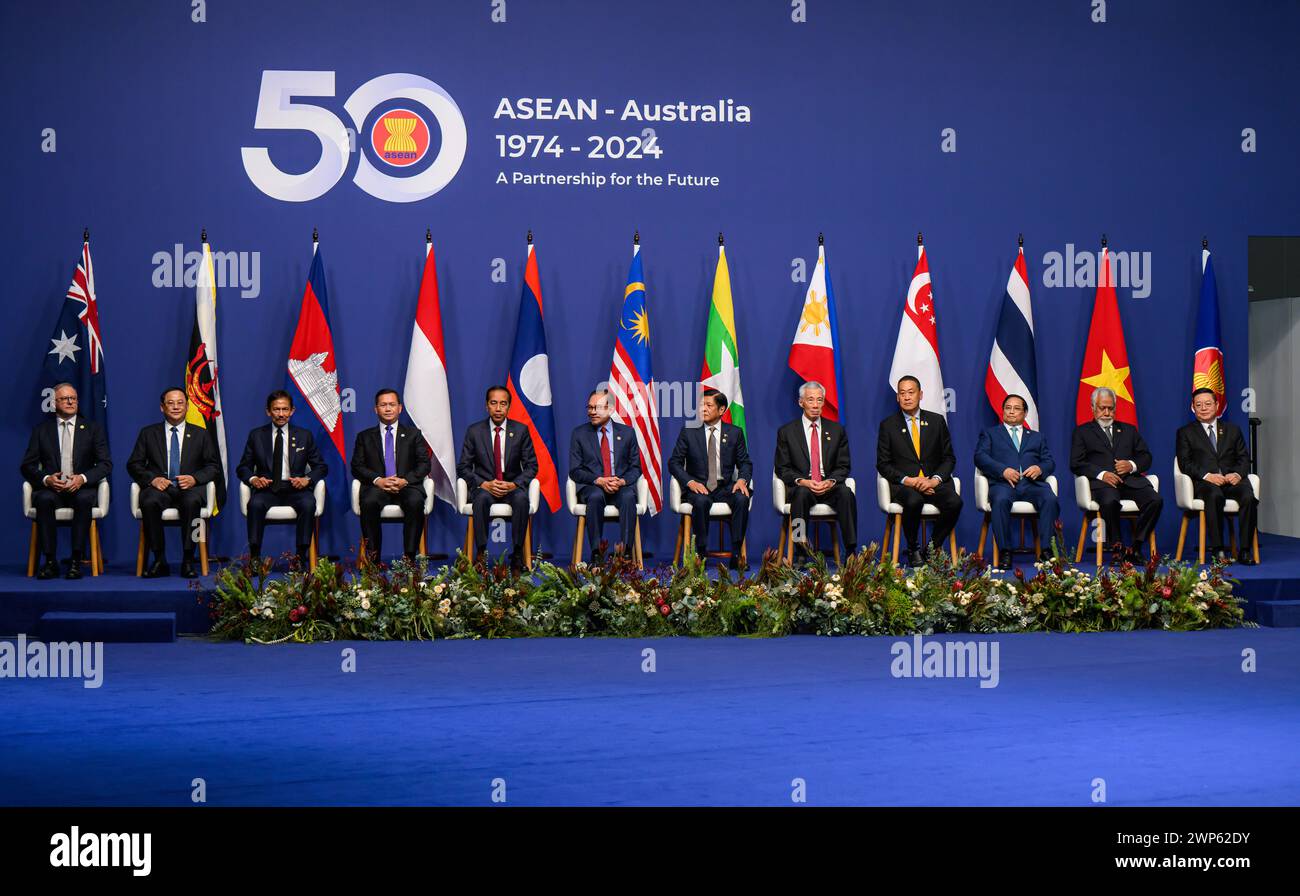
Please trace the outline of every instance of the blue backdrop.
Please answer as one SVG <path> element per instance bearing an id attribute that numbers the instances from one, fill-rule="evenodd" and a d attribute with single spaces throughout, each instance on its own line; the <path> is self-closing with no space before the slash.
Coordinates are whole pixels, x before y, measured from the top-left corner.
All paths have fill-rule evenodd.
<path id="1" fill-rule="evenodd" d="M 103 536 L 110 563 L 133 558 L 137 530 L 127 511 L 126 459 L 140 425 L 158 419 L 157 392 L 180 379 L 194 314 L 194 289 L 161 285 L 155 254 L 197 250 L 205 226 L 215 251 L 257 254 L 258 283 L 218 290 L 221 378 L 232 464 L 283 372 L 310 260 L 312 227 L 321 229 L 342 385 L 356 390 L 357 412 L 345 414 L 349 450 L 357 429 L 373 424 L 372 392 L 403 383 L 427 226 L 437 250 L 456 442 L 483 410 L 484 385 L 505 379 L 521 290 L 526 230 L 536 232 L 561 460 L 592 385 L 606 378 L 635 227 L 642 235 L 656 379 L 698 379 L 719 230 L 726 234 L 751 445 L 759 480 L 750 553 L 777 540 L 769 483 L 775 428 L 795 415 L 795 379 L 784 364 L 807 284 L 792 280 L 793 259 L 816 260 L 817 233 L 824 230 L 841 325 L 847 406 L 864 543 L 883 532 L 872 488 L 876 424 L 894 405 L 886 379 L 919 231 L 924 230 L 938 308 L 944 382 L 956 391 L 950 422 L 969 501 L 957 534 L 973 548 L 980 519 L 969 503 L 976 433 L 994 421 L 983 394 L 984 370 L 1019 231 L 1024 233 L 1036 322 L 1043 429 L 1064 464 L 1094 288 L 1043 285 L 1047 252 L 1096 251 L 1103 230 L 1113 250 L 1151 254 L 1147 288 L 1119 290 L 1140 419 L 1168 497 L 1159 537 L 1171 549 L 1177 521 L 1168 485 L 1175 429 L 1186 420 L 1202 234 L 1209 236 L 1219 279 L 1231 417 L 1239 422 L 1247 368 L 1247 235 L 1291 233 L 1300 208 L 1293 158 L 1300 136 L 1291 101 L 1300 7 L 1281 3 L 1154 2 L 1099 6 L 1086 1 L 872 4 L 808 0 L 805 22 L 787 0 L 611 2 L 241 2 L 108 4 L 62 0 L 0 12 L 7 114 L 0 123 L 9 211 L 0 222 L 8 325 L 0 333 L 0 361 L 13 398 L 0 437 L 13 477 L 13 512 L 0 517 L 15 562 L 26 544 L 15 468 L 39 410 L 40 365 L 88 225 L 95 265 L 110 392 L 114 509 Z M 253 128 L 264 70 L 335 72 L 334 97 L 307 99 L 350 123 L 343 101 L 371 78 L 402 71 L 437 82 L 460 108 L 468 137 L 465 161 L 445 188 L 423 201 L 396 203 L 371 196 L 351 181 L 365 147 L 379 105 L 365 122 L 339 182 L 314 201 L 284 202 L 259 191 L 245 171 L 240 148 L 264 146 L 283 171 L 306 172 L 322 154 L 311 134 Z M 591 98 L 619 113 L 626 103 L 713 103 L 728 98 L 751 109 L 750 123 L 595 121 L 516 121 L 494 117 L 502 97 Z M 717 188 L 498 185 L 499 172 L 716 175 Z M 662 157 L 631 161 L 586 158 L 591 136 L 637 136 L 654 126 Z M 502 158 L 497 135 L 557 135 L 564 157 Z M 538 520 L 537 542 L 566 554 L 575 525 L 565 512 Z M 214 551 L 243 550 L 244 522 L 235 508 L 215 521 Z M 431 525 L 432 549 L 453 550 L 465 525 L 441 504 Z M 646 549 L 668 556 L 677 518 L 667 512 L 643 527 Z M 1072 539 L 1079 520 L 1067 485 L 1062 519 Z M 666 456 L 684 420 L 661 420 Z M 1245 128 L 1254 129 L 1257 151 L 1243 152 Z"/>

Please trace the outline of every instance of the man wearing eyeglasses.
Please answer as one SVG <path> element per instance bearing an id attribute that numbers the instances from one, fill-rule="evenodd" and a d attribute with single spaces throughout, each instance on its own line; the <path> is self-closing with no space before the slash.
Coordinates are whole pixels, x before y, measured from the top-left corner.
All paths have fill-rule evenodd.
<path id="1" fill-rule="evenodd" d="M 54 390 L 54 416 L 39 424 L 33 431 L 20 467 L 23 478 L 33 486 L 32 501 L 36 514 L 38 542 L 45 561 L 36 574 L 37 578 L 47 580 L 58 576 L 56 510 L 70 507 L 73 511 L 70 566 L 64 576 L 69 579 L 79 579 L 89 533 L 92 511 L 96 504 L 98 483 L 106 478 L 112 466 L 104 428 L 96 422 L 78 416 L 78 396 L 74 386 L 61 382 Z"/>

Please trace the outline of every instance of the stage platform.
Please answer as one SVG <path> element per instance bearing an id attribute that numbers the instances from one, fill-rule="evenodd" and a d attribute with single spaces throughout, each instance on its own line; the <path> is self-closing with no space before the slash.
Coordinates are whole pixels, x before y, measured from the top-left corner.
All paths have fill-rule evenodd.
<path id="1" fill-rule="evenodd" d="M 156 580 L 136 578 L 133 567 L 109 567 L 102 576 L 70 581 L 59 579 L 43 581 L 25 577 L 25 567 L 14 564 L 0 567 L 0 635 L 33 634 L 40 619 L 46 612 L 119 613 L 176 613 L 176 631 L 181 634 L 201 634 L 208 631 L 211 623 L 202 597 L 213 588 L 213 576 L 190 581 L 174 576 Z M 1230 574 L 1239 581 L 1238 592 L 1246 601 L 1246 619 L 1267 625 L 1300 626 L 1300 602 L 1300 585 L 1300 539 L 1261 535 L 1262 563 L 1257 567 L 1233 566 Z"/>
<path id="2" fill-rule="evenodd" d="M 86 690 L 78 680 L 0 679 L 6 715 L 0 734 L 0 804 L 190 806 L 194 779 L 203 778 L 208 806 L 393 805 L 492 806 L 494 790 L 508 805 L 791 805 L 800 781 L 808 805 L 1092 805 L 1101 779 L 1107 806 L 1294 805 L 1300 802 L 1300 629 L 1239 629 L 1189 633 L 1029 634 L 967 637 L 999 644 L 999 684 L 983 689 L 975 678 L 893 678 L 893 638 L 552 639 L 258 646 L 184 638 L 173 644 L 109 644 L 104 647 L 102 687 Z M 1250 648 L 1258 671 L 1243 672 L 1243 651 Z M 355 672 L 341 671 L 346 650 L 355 650 Z M 647 647 L 655 650 L 655 672 L 642 671 Z"/>

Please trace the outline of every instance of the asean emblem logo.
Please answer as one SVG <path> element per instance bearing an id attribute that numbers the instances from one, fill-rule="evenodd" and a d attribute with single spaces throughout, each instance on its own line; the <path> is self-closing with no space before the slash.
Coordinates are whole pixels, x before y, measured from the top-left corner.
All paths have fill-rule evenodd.
<path id="1" fill-rule="evenodd" d="M 408 109 L 400 108 L 387 111 L 376 121 L 371 133 L 371 144 L 376 155 L 387 164 L 396 167 L 405 167 L 416 164 L 427 154 L 430 144 L 429 126 L 419 114 Z"/>

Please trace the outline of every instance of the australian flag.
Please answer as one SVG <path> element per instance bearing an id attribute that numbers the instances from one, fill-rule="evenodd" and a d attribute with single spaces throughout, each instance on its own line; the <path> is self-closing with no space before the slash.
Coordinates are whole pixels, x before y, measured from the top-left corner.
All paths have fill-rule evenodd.
<path id="1" fill-rule="evenodd" d="M 107 397 L 104 355 L 89 244 L 85 239 L 77 267 L 46 350 L 43 368 L 43 387 L 51 387 L 63 382 L 69 383 L 77 389 L 79 400 L 78 415 L 107 427 Z"/>

